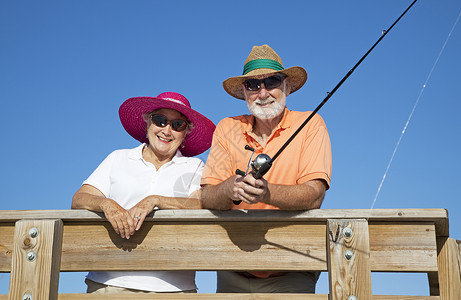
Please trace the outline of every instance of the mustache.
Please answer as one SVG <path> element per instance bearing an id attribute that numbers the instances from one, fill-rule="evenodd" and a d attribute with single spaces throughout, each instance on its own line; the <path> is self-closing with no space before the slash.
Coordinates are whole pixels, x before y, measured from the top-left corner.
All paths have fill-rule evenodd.
<path id="1" fill-rule="evenodd" d="M 266 103 L 276 102 L 276 98 L 272 97 L 268 97 L 270 98 L 267 98 L 263 100 L 258 98 L 259 99 L 257 99 L 253 102 L 254 104 L 263 105 L 268 104 Z"/>

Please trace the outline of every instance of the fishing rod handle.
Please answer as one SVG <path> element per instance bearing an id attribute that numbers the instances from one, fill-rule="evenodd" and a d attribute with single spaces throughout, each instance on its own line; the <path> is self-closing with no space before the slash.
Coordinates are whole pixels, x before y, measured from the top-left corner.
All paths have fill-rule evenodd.
<path id="1" fill-rule="evenodd" d="M 236 175 L 244 176 L 246 175 L 245 172 L 241 171 L 243 170 L 237 169 L 236 171 Z M 233 202 L 235 205 L 239 205 L 241 202 L 241 200 L 233 200 Z"/>
<path id="2" fill-rule="evenodd" d="M 245 176 L 246 175 L 245 172 L 239 169 L 236 170 L 236 175 Z"/>
<path id="3" fill-rule="evenodd" d="M 253 177 L 256 179 L 260 179 L 268 172 L 272 165 L 272 163 L 273 162 L 269 161 L 263 164 L 256 173 L 252 173 Z M 247 175 L 244 172 L 239 169 L 237 169 L 236 172 L 237 175 L 243 176 Z M 233 202 L 235 205 L 239 205 L 241 202 L 241 200 L 233 200 Z"/>

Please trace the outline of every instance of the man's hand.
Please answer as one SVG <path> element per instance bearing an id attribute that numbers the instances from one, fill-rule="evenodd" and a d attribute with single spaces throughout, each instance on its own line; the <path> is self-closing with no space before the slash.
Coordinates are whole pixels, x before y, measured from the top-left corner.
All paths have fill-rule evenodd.
<path id="1" fill-rule="evenodd" d="M 252 174 L 248 174 L 245 176 L 236 176 L 236 180 L 234 182 L 233 192 L 233 196 L 232 200 L 239 200 L 243 201 L 248 204 L 254 204 L 260 202 L 265 202 L 269 197 L 269 192 L 268 185 L 267 181 L 263 178 L 259 179 L 255 179 Z"/>

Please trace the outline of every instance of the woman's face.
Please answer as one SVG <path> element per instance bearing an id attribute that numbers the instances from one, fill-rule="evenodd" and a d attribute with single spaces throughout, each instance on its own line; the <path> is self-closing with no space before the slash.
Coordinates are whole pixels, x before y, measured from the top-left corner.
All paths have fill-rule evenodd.
<path id="1" fill-rule="evenodd" d="M 153 151 L 156 156 L 161 159 L 167 157 L 172 158 L 176 152 L 178 148 L 182 143 L 186 135 L 186 130 L 180 131 L 176 131 L 172 129 L 170 122 L 164 127 L 157 126 L 149 119 L 148 124 L 147 133 L 150 147 Z M 155 114 L 160 114 L 165 116 L 169 121 L 180 119 L 186 121 L 187 120 L 182 114 L 175 110 L 169 109 L 160 109 L 155 111 Z"/>

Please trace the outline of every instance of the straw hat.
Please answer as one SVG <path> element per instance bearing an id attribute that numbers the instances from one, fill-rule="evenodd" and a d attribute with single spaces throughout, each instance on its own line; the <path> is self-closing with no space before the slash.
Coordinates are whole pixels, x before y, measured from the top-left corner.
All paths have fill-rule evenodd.
<path id="1" fill-rule="evenodd" d="M 213 122 L 204 116 L 192 109 L 188 100 L 182 94 L 171 92 L 166 92 L 154 97 L 136 97 L 128 99 L 120 106 L 119 111 L 120 120 L 125 130 L 134 138 L 142 143 L 148 144 L 146 125 L 143 116 L 155 110 L 164 108 L 176 110 L 181 113 L 194 125 L 192 131 L 188 133 L 184 141 L 184 147 L 179 149 L 183 156 L 195 156 L 205 151 L 211 146 L 212 136 L 215 129 Z"/>
<path id="2" fill-rule="evenodd" d="M 278 73 L 282 73 L 290 77 L 291 93 L 295 92 L 303 86 L 307 79 L 307 73 L 304 68 L 297 66 L 285 69 L 284 69 L 283 64 L 281 59 L 273 49 L 267 45 L 263 45 L 261 46 L 254 46 L 251 51 L 244 64 L 243 76 L 231 77 L 223 82 L 223 86 L 227 93 L 236 98 L 244 100 L 243 88 L 242 87 L 243 81 L 247 78 L 262 75 L 268 75 Z"/>

